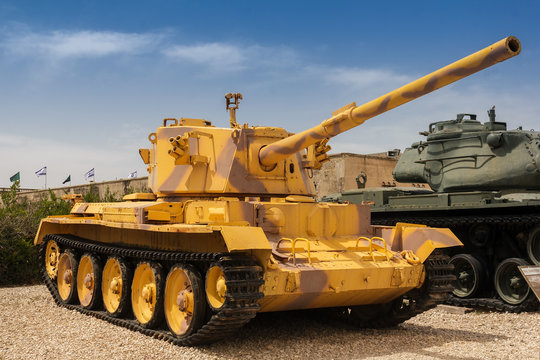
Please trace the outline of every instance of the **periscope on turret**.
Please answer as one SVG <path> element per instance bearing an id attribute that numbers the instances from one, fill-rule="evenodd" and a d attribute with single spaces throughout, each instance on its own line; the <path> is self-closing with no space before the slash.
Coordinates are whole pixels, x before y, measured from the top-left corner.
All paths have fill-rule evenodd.
<path id="1" fill-rule="evenodd" d="M 139 151 L 149 173 L 148 184 L 153 193 L 128 194 L 121 203 L 75 203 L 69 216 L 51 217 L 42 220 L 34 241 L 40 248 L 44 279 L 53 297 L 59 305 L 101 318 L 121 326 L 182 345 L 198 345 L 226 338 L 260 312 L 332 307 L 336 316 L 363 326 L 380 327 L 395 325 L 444 301 L 451 290 L 454 277 L 446 256 L 439 249 L 462 245 L 452 231 L 411 224 L 392 226 L 371 226 L 369 205 L 318 203 L 314 200 L 315 191 L 310 175 L 327 157 L 329 139 L 362 123 L 368 119 L 518 54 L 521 48 L 517 38 L 510 37 L 357 108 L 354 103 L 334 112 L 333 116 L 311 129 L 292 136 L 282 128 L 239 125 L 235 117 L 241 94 L 226 94 L 226 106 L 230 113 L 230 128 L 215 127 L 208 120 L 189 118 L 168 118 L 148 137 L 150 147 Z"/>

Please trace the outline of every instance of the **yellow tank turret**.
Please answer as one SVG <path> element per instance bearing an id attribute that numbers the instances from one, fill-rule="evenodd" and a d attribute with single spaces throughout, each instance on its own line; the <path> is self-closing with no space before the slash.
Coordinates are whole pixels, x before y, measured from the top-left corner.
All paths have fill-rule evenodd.
<path id="1" fill-rule="evenodd" d="M 440 249 L 462 245 L 451 231 L 412 224 L 399 224 L 394 227 L 371 226 L 369 205 L 316 203 L 310 172 L 325 160 L 329 139 L 381 113 L 519 53 L 521 44 L 515 37 L 510 37 L 360 107 L 352 104 L 334 112 L 333 116 L 312 129 L 293 135 L 281 128 L 240 126 L 235 119 L 241 94 L 226 94 L 230 128 L 219 128 L 202 119 L 166 119 L 149 137 L 150 147 L 139 152 L 148 167 L 150 194 L 130 194 L 120 203 L 74 203 L 70 215 L 43 219 L 35 239 L 40 248 L 45 282 L 57 303 L 129 328 L 182 345 L 203 344 L 225 338 L 260 312 L 332 307 L 337 315 L 362 326 L 392 326 L 442 302 L 452 290 L 452 267 Z"/>

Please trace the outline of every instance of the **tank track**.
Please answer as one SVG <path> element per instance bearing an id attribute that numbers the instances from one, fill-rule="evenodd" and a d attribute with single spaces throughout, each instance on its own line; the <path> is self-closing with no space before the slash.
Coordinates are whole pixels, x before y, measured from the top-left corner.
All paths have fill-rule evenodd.
<path id="1" fill-rule="evenodd" d="M 261 275 L 262 270 L 250 256 L 218 253 L 188 253 L 130 249 L 92 243 L 70 235 L 47 235 L 41 244 L 40 251 L 40 258 L 43 264 L 45 253 L 45 245 L 49 239 L 56 241 L 59 246 L 72 249 L 79 252 L 89 252 L 100 255 L 117 256 L 139 260 L 147 260 L 169 262 L 205 263 L 203 264 L 217 263 L 223 268 L 227 287 L 226 301 L 222 308 L 209 318 L 206 324 L 189 336 L 181 339 L 174 336 L 166 329 L 148 329 L 141 326 L 136 320 L 112 317 L 105 311 L 84 309 L 81 305 L 66 304 L 61 300 L 54 282 L 47 274 L 46 270 L 42 266 L 42 275 L 44 282 L 57 305 L 89 315 L 146 335 L 155 338 L 180 346 L 208 344 L 226 338 L 252 319 L 260 308 L 258 301 L 264 295 L 258 290 L 263 281 Z"/>
<path id="2" fill-rule="evenodd" d="M 372 219 L 379 225 L 387 225 L 392 226 L 399 222 L 424 224 L 428 226 L 439 227 L 448 227 L 450 223 L 452 226 L 459 225 L 471 225 L 483 223 L 490 224 L 497 224 L 500 226 L 521 226 L 526 227 L 533 226 L 540 223 L 540 214 L 534 214 L 530 215 L 497 215 L 475 216 L 440 216 L 390 217 Z M 532 293 L 524 302 L 518 305 L 514 305 L 508 304 L 497 298 L 459 298 L 451 294 L 446 301 L 447 304 L 455 306 L 476 308 L 492 311 L 516 313 L 536 311 L 538 308 L 538 301 Z"/>
<path id="3" fill-rule="evenodd" d="M 484 309 L 492 311 L 515 313 L 530 312 L 535 312 L 538 308 L 538 301 L 533 294 L 530 294 L 528 298 L 522 303 L 518 305 L 514 305 L 508 304 L 499 299 L 493 298 L 473 298 L 463 299 L 452 295 L 447 299 L 447 304 L 455 306 L 475 308 L 480 309 Z"/>
<path id="4" fill-rule="evenodd" d="M 540 214 L 526 215 L 497 215 L 475 216 L 411 216 L 381 217 L 375 216 L 372 212 L 372 221 L 376 222 L 376 225 L 383 225 L 394 226 L 397 222 L 408 223 L 420 223 L 428 226 L 439 227 L 448 226 L 448 224 L 457 225 L 470 225 L 482 223 L 503 225 L 504 226 L 516 225 L 527 226 L 531 226 L 540 223 Z"/>
<path id="5" fill-rule="evenodd" d="M 452 283 L 455 279 L 453 272 L 453 265 L 449 264 L 449 257 L 436 249 L 426 260 L 424 263 L 426 271 L 426 279 L 424 284 L 421 288 L 412 290 L 403 296 L 390 303 L 386 304 L 369 305 L 352 308 L 351 313 L 347 313 L 344 320 L 350 324 L 358 327 L 367 328 L 381 328 L 395 326 L 411 318 L 435 307 L 445 301 L 453 289 Z M 352 316 L 352 313 L 355 309 L 365 313 L 358 316 Z M 337 315 L 343 319 L 343 313 Z M 361 315 L 368 315 L 367 317 Z"/>

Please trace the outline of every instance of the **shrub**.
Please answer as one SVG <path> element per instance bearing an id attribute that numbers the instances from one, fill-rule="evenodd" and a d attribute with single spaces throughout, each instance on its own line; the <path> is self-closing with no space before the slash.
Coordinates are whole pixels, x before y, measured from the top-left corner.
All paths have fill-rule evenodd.
<path id="1" fill-rule="evenodd" d="M 23 198 L 16 196 L 19 189 L 19 181 L 16 181 L 8 191 L 1 193 L 0 212 L 0 286 L 38 283 L 41 279 L 41 262 L 39 258 L 39 248 L 33 245 L 33 241 L 41 219 L 53 215 L 64 215 L 70 213 L 70 202 L 60 199 L 51 191 L 38 201 L 30 202 Z M 109 188 L 101 199 L 96 186 L 92 184 L 89 192 L 83 196 L 85 202 L 113 202 L 120 201 L 123 195 L 111 192 Z M 126 193 L 132 192 L 133 188 L 127 188 Z"/>
<path id="2" fill-rule="evenodd" d="M 20 184 L 17 180 L 8 191 L 1 194 L 0 215 L 0 285 L 8 285 L 36 283 L 40 281 L 40 265 L 38 249 L 33 243 L 41 218 L 51 215 L 57 215 L 68 214 L 70 209 L 69 202 L 59 199 L 51 192 L 36 202 L 29 202 L 16 196 Z"/>

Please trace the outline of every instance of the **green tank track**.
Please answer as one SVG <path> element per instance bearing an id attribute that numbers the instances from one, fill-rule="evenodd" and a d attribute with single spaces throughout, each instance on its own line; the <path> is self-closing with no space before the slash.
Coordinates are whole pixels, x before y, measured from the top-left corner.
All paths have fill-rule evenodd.
<path id="1" fill-rule="evenodd" d="M 188 337 L 181 339 L 174 336 L 166 329 L 148 329 L 140 326 L 137 320 L 111 317 L 106 311 L 85 309 L 79 305 L 67 304 L 63 303 L 58 293 L 56 285 L 49 277 L 44 267 L 42 271 L 43 280 L 57 305 L 89 315 L 149 336 L 181 346 L 207 344 L 226 338 L 255 317 L 260 307 L 257 301 L 264 296 L 258 289 L 263 282 L 261 275 L 262 270 L 250 256 L 218 253 L 187 253 L 131 249 L 93 243 L 70 235 L 47 235 L 42 242 L 40 249 L 40 258 L 43 264 L 45 255 L 46 243 L 51 239 L 57 242 L 60 247 L 69 248 L 78 252 L 89 252 L 103 256 L 117 256 L 128 259 L 159 261 L 170 263 L 182 262 L 195 264 L 200 263 L 208 264 L 217 263 L 223 268 L 227 287 L 226 300 L 224 306 L 208 320 L 206 324 Z"/>
<path id="2" fill-rule="evenodd" d="M 531 227 L 540 223 L 540 214 L 522 215 L 514 215 L 503 215 L 469 216 L 412 216 L 406 217 L 400 216 L 395 218 L 391 217 L 386 217 L 382 218 L 376 217 L 371 221 L 377 223 L 377 225 L 385 225 L 394 226 L 397 222 L 412 223 L 419 223 L 434 227 L 445 227 L 458 225 L 491 224 L 496 224 L 500 226 L 512 226 Z M 451 294 L 446 301 L 447 304 L 455 306 L 477 308 L 492 311 L 516 313 L 529 312 L 536 311 L 539 306 L 539 302 L 532 293 L 523 303 L 516 305 L 508 304 L 497 298 L 459 298 Z"/>
<path id="3" fill-rule="evenodd" d="M 382 328 L 395 326 L 411 318 L 435 307 L 445 301 L 453 289 L 452 283 L 455 279 L 453 272 L 453 265 L 449 264 L 449 257 L 436 249 L 426 260 L 424 263 L 426 271 L 426 279 L 423 286 L 418 289 L 413 289 L 403 296 L 387 304 L 379 304 L 367 305 L 350 308 L 345 308 L 338 313 L 338 317 L 352 325 L 363 328 Z M 359 311 L 358 316 L 354 316 L 354 311 Z"/>
<path id="4" fill-rule="evenodd" d="M 397 222 L 408 223 L 420 223 L 428 226 L 437 227 L 445 227 L 449 225 L 471 225 L 483 223 L 492 224 L 496 224 L 506 226 L 516 225 L 527 226 L 532 226 L 540 223 L 540 214 L 524 215 L 514 215 L 510 214 L 498 215 L 474 216 L 403 216 L 401 215 L 394 217 L 388 215 L 392 213 L 372 213 L 372 222 L 375 221 L 379 225 L 385 225 L 394 226 Z M 386 214 L 388 216 L 379 217 L 378 215 Z"/>
<path id="5" fill-rule="evenodd" d="M 492 311 L 515 313 L 532 312 L 538 310 L 539 303 L 534 294 L 530 294 L 527 299 L 518 305 L 511 305 L 506 303 L 499 299 L 493 298 L 473 298 L 465 299 L 456 297 L 451 295 L 447 301 L 449 305 L 474 308 L 481 308 Z"/>

